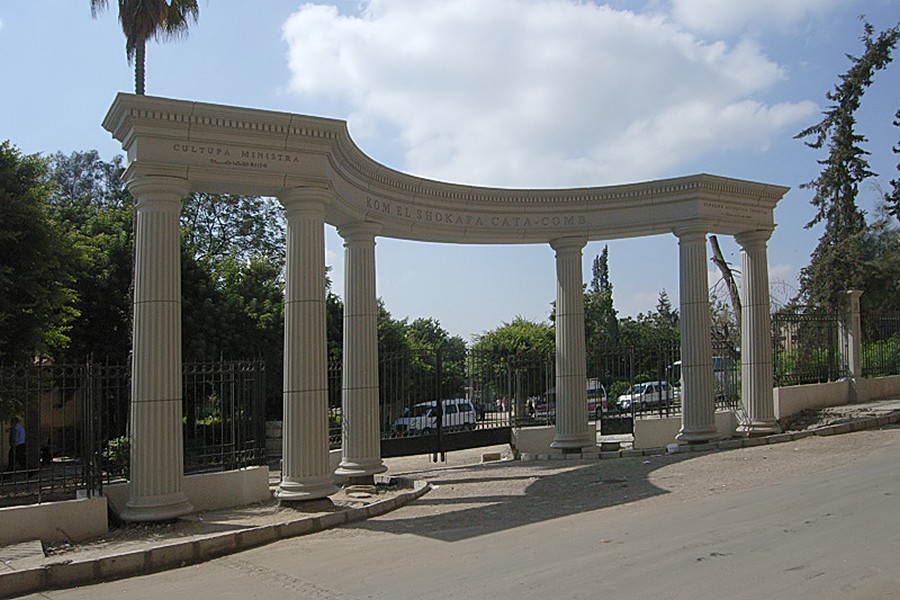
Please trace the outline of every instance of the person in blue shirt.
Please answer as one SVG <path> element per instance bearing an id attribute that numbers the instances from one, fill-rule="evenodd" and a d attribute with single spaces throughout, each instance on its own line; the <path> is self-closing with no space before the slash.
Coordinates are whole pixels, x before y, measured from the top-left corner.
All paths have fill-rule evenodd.
<path id="1" fill-rule="evenodd" d="M 17 469 L 26 470 L 25 440 L 25 429 L 20 423 L 18 417 L 14 417 L 10 420 L 9 439 L 9 449 L 7 467 L 8 471 Z"/>

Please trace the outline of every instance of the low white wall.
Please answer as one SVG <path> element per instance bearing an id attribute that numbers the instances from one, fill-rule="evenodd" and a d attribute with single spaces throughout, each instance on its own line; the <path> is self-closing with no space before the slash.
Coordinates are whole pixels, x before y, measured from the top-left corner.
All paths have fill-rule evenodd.
<path id="1" fill-rule="evenodd" d="M 268 500 L 271 496 L 269 485 L 269 470 L 264 465 L 231 471 L 199 474 L 185 476 L 183 484 L 183 491 L 191 503 L 195 511 L 214 510 L 245 505 Z M 120 514 L 128 499 L 128 482 L 104 486 L 104 493 L 107 497 L 113 511 Z"/>
<path id="2" fill-rule="evenodd" d="M 550 445 L 554 439 L 556 433 L 555 426 L 544 426 L 540 427 L 512 428 L 511 445 L 515 450 L 521 453 L 536 454 L 541 454 L 562 453 L 561 449 L 551 449 Z"/>
<path id="3" fill-rule="evenodd" d="M 825 383 L 774 388 L 775 417 L 779 419 L 794 415 L 806 409 L 815 409 L 857 403 L 862 403 L 900 397 L 900 376 L 857 379 L 855 385 L 855 398 L 851 395 L 854 390 L 849 379 Z"/>
<path id="4" fill-rule="evenodd" d="M 861 397 L 859 401 L 864 402 L 900 398 L 900 375 L 883 377 L 869 378 L 858 380 L 857 385 L 858 396 Z"/>
<path id="5" fill-rule="evenodd" d="M 0 546 L 38 539 L 45 543 L 65 541 L 80 541 L 104 535 L 108 532 L 107 509 L 107 499 L 101 496 L 73 500 L 0 508 Z"/>
<path id="6" fill-rule="evenodd" d="M 636 419 L 634 423 L 634 438 L 633 447 L 637 449 L 660 448 L 676 442 L 676 437 L 682 425 L 681 417 L 666 417 L 668 418 Z M 717 411 L 715 417 L 718 439 L 727 439 L 733 437 L 738 425 L 738 419 L 732 411 Z"/>
<path id="7" fill-rule="evenodd" d="M 822 408 L 847 404 L 850 390 L 848 380 L 818 384 L 780 387 L 773 390 L 775 418 L 779 419 L 796 414 L 806 409 Z"/>

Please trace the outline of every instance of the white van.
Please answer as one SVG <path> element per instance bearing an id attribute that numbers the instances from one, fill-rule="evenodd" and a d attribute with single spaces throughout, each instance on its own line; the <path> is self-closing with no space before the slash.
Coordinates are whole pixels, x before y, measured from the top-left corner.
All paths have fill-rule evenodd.
<path id="1" fill-rule="evenodd" d="M 672 389 L 668 382 L 664 381 L 653 381 L 635 384 L 618 397 L 617 402 L 619 409 L 623 411 L 636 410 L 643 410 L 652 406 L 657 406 L 666 402 L 674 400 L 674 394 Z"/>
<path id="2" fill-rule="evenodd" d="M 429 433 L 437 429 L 437 404 L 435 400 L 414 405 L 411 409 L 406 409 L 401 417 L 395 420 L 393 426 L 395 433 Z M 442 421 L 442 428 L 447 430 L 474 429 L 476 425 L 477 415 L 472 403 L 466 399 L 444 399 L 442 403 L 443 416 Z"/>

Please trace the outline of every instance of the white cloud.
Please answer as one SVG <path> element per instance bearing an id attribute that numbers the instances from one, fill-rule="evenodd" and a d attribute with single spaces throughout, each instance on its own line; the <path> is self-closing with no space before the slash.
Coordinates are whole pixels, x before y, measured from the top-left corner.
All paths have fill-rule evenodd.
<path id="1" fill-rule="evenodd" d="M 660 14 L 642 14 L 571 0 L 369 0 L 358 15 L 342 15 L 332 6 L 304 5 L 285 22 L 283 34 L 289 46 L 290 89 L 303 97 L 348 106 L 346 116 L 361 147 L 367 148 L 367 136 L 388 136 L 403 155 L 399 168 L 433 178 L 492 185 L 537 186 L 595 185 L 661 176 L 714 150 L 764 150 L 781 131 L 793 129 L 817 109 L 811 102 L 765 104 L 757 98 L 785 78 L 784 71 L 751 42 L 704 41 Z"/>
<path id="2" fill-rule="evenodd" d="M 749 0 L 740 1 L 706 0 L 672 0 L 672 13 L 674 18 L 691 30 L 719 34 L 731 34 L 750 28 L 762 27 L 767 28 L 787 26 L 828 10 L 837 5 L 848 2 L 845 0 Z"/>

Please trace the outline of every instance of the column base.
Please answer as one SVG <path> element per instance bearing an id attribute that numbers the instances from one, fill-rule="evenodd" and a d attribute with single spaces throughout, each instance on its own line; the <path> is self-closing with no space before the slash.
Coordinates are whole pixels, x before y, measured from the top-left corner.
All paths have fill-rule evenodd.
<path id="1" fill-rule="evenodd" d="M 568 450 L 574 451 L 582 448 L 595 446 L 596 442 L 591 439 L 590 433 L 587 432 L 578 434 L 565 434 L 563 435 L 557 434 L 549 448 L 560 449 L 564 452 Z"/>
<path id="2" fill-rule="evenodd" d="M 299 482 L 288 479 L 283 479 L 274 495 L 278 500 L 286 502 L 314 500 L 327 497 L 339 491 L 339 489 L 330 478 L 325 479 L 313 480 Z"/>
<path id="3" fill-rule="evenodd" d="M 783 431 L 775 419 L 763 421 L 754 421 L 748 424 L 740 425 L 736 430 L 736 435 L 743 437 L 760 437 L 768 435 L 781 433 Z"/>
<path id="4" fill-rule="evenodd" d="M 709 442 L 719 438 L 718 432 L 715 426 L 696 427 L 688 428 L 684 428 L 674 437 L 678 441 L 696 444 Z"/>
<path id="5" fill-rule="evenodd" d="M 194 509 L 188 498 L 183 492 L 173 494 L 140 498 L 130 498 L 126 504 L 124 509 L 118 516 L 123 520 L 129 522 L 147 522 L 172 520 L 191 513 Z"/>
<path id="6" fill-rule="evenodd" d="M 365 462 L 361 460 L 343 460 L 333 474 L 337 476 L 353 478 L 371 477 L 377 474 L 384 473 L 388 469 L 379 457 L 378 460 Z"/>

